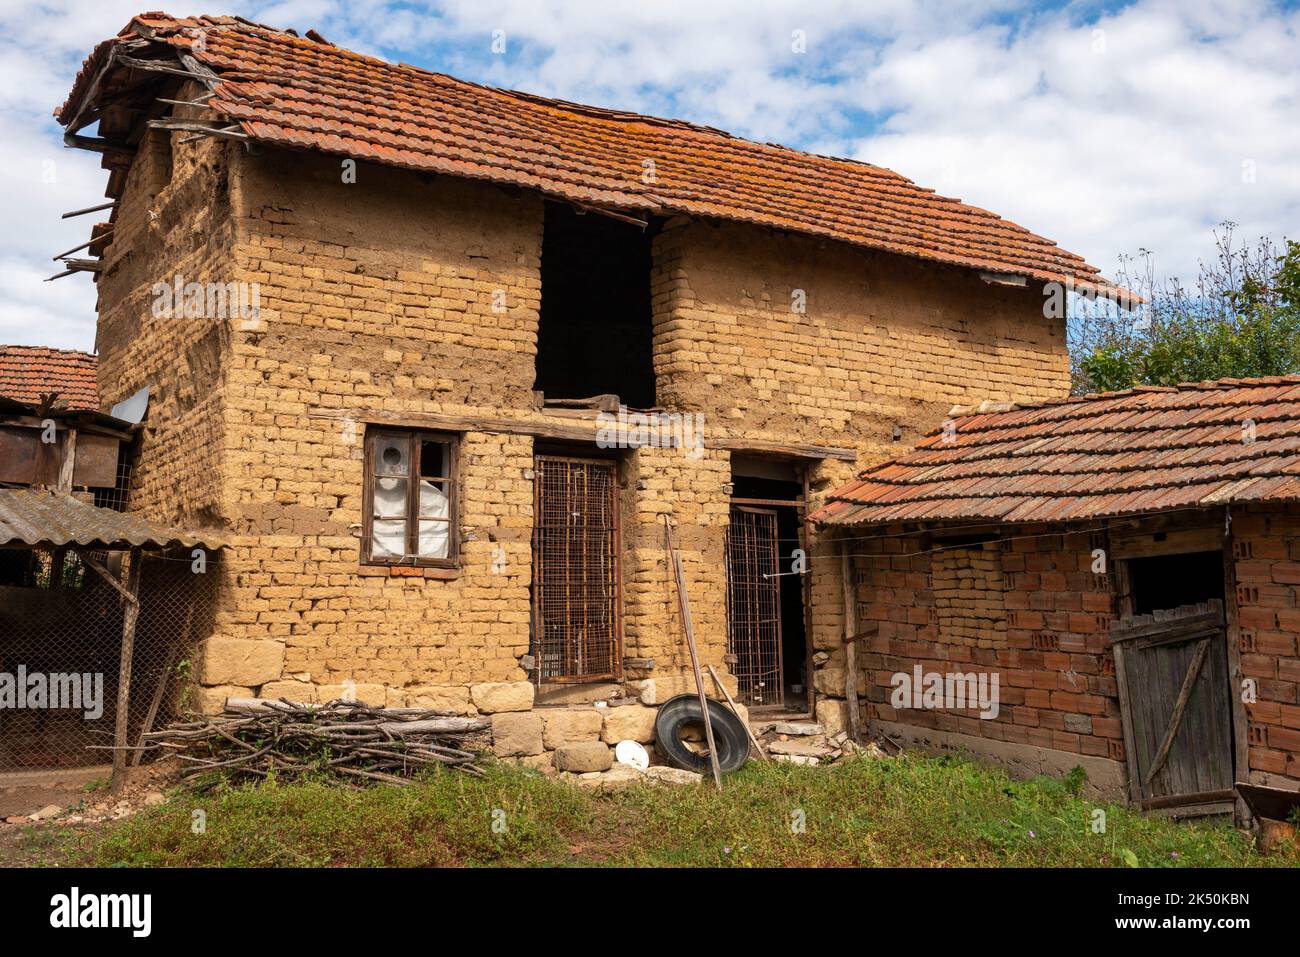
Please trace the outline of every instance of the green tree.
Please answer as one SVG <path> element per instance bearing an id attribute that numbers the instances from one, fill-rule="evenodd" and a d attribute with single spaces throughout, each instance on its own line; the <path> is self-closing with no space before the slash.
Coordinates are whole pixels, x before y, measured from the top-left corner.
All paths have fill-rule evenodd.
<path id="1" fill-rule="evenodd" d="M 1124 260 L 1117 284 L 1141 296 L 1146 303 L 1128 310 L 1098 308 L 1098 303 L 1083 301 L 1071 309 L 1070 324 L 1072 379 L 1075 393 L 1122 390 L 1137 385 L 1172 385 L 1186 381 L 1284 375 L 1300 372 L 1300 243 L 1288 240 L 1282 253 L 1265 238 L 1250 246 L 1235 244 L 1231 222 L 1215 231 L 1216 255 L 1210 263 L 1202 263 L 1195 289 L 1187 289 L 1176 279 L 1156 282 L 1150 253 Z"/>

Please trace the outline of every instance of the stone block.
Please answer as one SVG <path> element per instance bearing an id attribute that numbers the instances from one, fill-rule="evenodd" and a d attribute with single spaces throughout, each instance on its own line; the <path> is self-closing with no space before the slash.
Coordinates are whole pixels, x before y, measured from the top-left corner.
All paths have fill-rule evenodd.
<path id="1" fill-rule="evenodd" d="M 477 714 L 478 710 L 471 701 L 470 689 L 463 686 L 445 686 L 423 685 L 401 689 L 405 707 L 454 712 L 458 714 L 471 716 Z"/>
<path id="2" fill-rule="evenodd" d="M 582 709 L 545 710 L 539 712 L 543 718 L 543 736 L 545 747 L 549 749 L 556 749 L 563 745 L 578 742 L 599 740 L 603 725 L 603 718 L 600 712 L 593 707 Z"/>
<path id="3" fill-rule="evenodd" d="M 613 762 L 610 748 L 604 743 L 597 741 L 584 741 L 559 746 L 554 753 L 554 764 L 557 770 L 575 772 L 597 772 L 609 770 Z"/>
<path id="4" fill-rule="evenodd" d="M 494 682 L 474 684 L 470 688 L 470 697 L 478 711 L 489 714 L 528 711 L 533 707 L 535 688 L 530 682 Z"/>
<path id="5" fill-rule="evenodd" d="M 231 685 L 220 685 L 212 687 L 195 686 L 191 691 L 189 706 L 192 710 L 201 714 L 210 715 L 218 714 L 223 710 L 227 697 L 254 697 L 253 689 L 247 687 Z"/>
<path id="6" fill-rule="evenodd" d="M 644 744 L 654 740 L 654 724 L 658 709 L 635 705 L 606 709 L 601 734 L 601 740 L 609 744 L 615 744 L 623 740 L 633 740 Z"/>
<path id="7" fill-rule="evenodd" d="M 281 642 L 267 639 L 247 639 L 215 637 L 200 641 L 196 657 L 196 677 L 201 684 L 212 686 L 225 684 L 253 687 L 281 678 L 286 648 Z"/>
<path id="8" fill-rule="evenodd" d="M 537 755 L 544 751 L 542 735 L 543 722 L 541 716 L 532 712 L 502 712 L 492 716 L 491 721 L 493 741 L 492 751 L 499 756 L 514 756 Z"/>

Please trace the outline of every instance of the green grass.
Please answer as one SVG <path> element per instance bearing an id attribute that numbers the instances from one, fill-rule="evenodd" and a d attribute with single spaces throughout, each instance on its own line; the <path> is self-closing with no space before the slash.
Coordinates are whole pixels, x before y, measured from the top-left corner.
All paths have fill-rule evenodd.
<path id="1" fill-rule="evenodd" d="M 378 786 L 358 793 L 316 783 L 219 789 L 208 795 L 177 793 L 166 803 L 103 830 L 67 838 L 65 862 L 107 866 L 568 866 L 601 865 L 698 866 L 1221 866 L 1295 865 L 1297 858 L 1258 854 L 1250 837 L 1223 823 L 1178 823 L 1078 798 L 1080 779 L 1013 782 L 1001 773 L 956 759 L 906 755 L 894 760 L 855 759 L 828 769 L 753 762 L 727 779 L 720 795 L 708 785 L 677 787 L 638 786 L 599 795 L 513 767 L 496 764 L 483 779 L 441 771 L 408 788 Z M 194 834 L 191 824 L 196 809 L 206 816 L 206 833 Z M 1094 833 L 1093 811 L 1105 810 L 1105 833 Z"/>

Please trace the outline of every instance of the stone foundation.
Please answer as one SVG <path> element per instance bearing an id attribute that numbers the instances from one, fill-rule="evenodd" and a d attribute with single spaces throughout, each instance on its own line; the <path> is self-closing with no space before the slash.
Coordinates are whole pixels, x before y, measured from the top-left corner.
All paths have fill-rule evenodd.
<path id="1" fill-rule="evenodd" d="M 1090 798 L 1119 802 L 1127 801 L 1127 775 L 1123 762 L 1049 748 L 999 741 L 956 732 L 949 732 L 888 722 L 875 722 L 872 729 L 882 732 L 906 749 L 914 749 L 933 754 L 955 754 L 970 757 L 1000 767 L 1014 778 L 1025 779 L 1040 775 L 1062 777 L 1076 767 L 1083 767 L 1088 776 L 1083 792 Z"/>

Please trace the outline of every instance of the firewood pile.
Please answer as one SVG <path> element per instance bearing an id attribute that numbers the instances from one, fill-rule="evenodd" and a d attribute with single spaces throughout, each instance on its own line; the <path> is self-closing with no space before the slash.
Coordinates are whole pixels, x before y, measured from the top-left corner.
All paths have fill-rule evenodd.
<path id="1" fill-rule="evenodd" d="M 181 781 L 199 785 L 211 780 L 209 772 L 219 772 L 224 779 L 240 781 L 263 779 L 274 773 L 278 779 L 322 775 L 359 788 L 366 780 L 405 785 L 417 772 L 441 765 L 480 776 L 476 753 L 487 747 L 488 720 L 439 711 L 371 707 L 363 703 L 338 700 L 322 705 L 255 699 L 229 698 L 222 715 L 172 723 L 165 729 L 144 734 L 142 747 L 172 752 L 185 766 Z"/>

